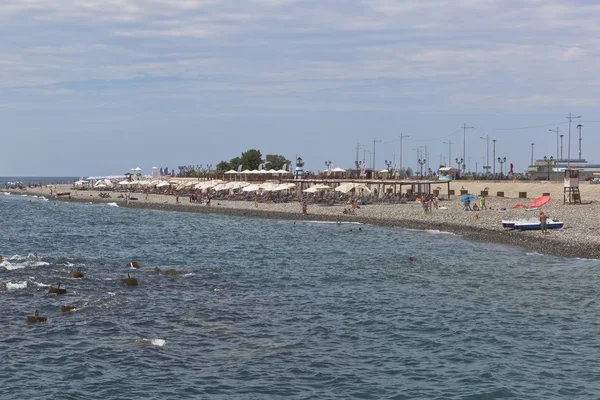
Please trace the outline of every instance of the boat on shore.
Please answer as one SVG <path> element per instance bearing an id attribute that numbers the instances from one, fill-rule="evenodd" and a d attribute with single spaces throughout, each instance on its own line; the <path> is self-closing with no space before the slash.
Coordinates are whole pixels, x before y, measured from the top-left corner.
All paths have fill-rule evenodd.
<path id="1" fill-rule="evenodd" d="M 506 220 L 501 221 L 504 228 L 520 230 L 541 230 L 541 224 L 538 218 L 528 218 L 530 219 L 512 220 L 514 221 Z M 556 221 L 551 219 L 547 219 L 546 226 L 547 229 L 558 229 L 563 228 L 564 222 L 560 221 Z"/>

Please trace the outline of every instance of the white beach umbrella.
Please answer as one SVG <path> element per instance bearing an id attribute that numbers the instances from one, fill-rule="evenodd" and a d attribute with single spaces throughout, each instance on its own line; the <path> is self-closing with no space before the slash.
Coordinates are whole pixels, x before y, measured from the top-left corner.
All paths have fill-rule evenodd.
<path id="1" fill-rule="evenodd" d="M 258 191 L 260 189 L 259 185 L 253 184 L 252 184 L 243 188 L 242 191 L 247 192 Z"/>
<path id="2" fill-rule="evenodd" d="M 230 170 L 225 172 L 224 174 L 238 174 L 238 172 L 232 169 Z"/>
<path id="3" fill-rule="evenodd" d="M 241 174 L 249 174 L 253 172 L 247 169 L 246 169 L 242 171 L 241 170 Z"/>
<path id="4" fill-rule="evenodd" d="M 166 181 L 161 181 L 160 183 L 156 184 L 156 187 L 159 188 L 165 187 L 171 185 Z"/>

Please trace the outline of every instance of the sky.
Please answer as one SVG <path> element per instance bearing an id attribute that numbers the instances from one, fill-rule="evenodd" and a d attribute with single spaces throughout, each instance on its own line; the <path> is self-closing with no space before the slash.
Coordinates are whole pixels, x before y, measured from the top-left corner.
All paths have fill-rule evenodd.
<path id="1" fill-rule="evenodd" d="M 563 137 L 563 157 L 568 155 L 569 113 L 580 117 L 571 124 L 571 158 L 579 157 L 578 124 L 582 124 L 582 157 L 598 164 L 600 84 L 600 3 L 593 1 L 519 0 L 122 0 L 3 0 L 0 4 L 0 172 L 0 176 L 79 176 L 121 174 L 139 166 L 148 174 L 152 166 L 215 165 L 251 149 L 305 160 L 305 170 L 323 170 L 327 160 L 335 167 L 353 167 L 356 158 L 383 170 L 386 161 L 400 164 L 400 135 L 408 136 L 402 140 L 402 166 L 417 169 L 419 156 L 431 169 L 464 156 L 470 171 L 492 162 L 494 139 L 496 157 L 506 157 L 517 172 L 525 170 L 533 157 L 558 156 L 556 128 Z"/>

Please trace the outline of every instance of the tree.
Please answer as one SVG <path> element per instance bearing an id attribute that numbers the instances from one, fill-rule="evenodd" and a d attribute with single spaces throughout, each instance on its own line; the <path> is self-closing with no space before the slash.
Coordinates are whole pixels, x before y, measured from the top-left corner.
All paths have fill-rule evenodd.
<path id="1" fill-rule="evenodd" d="M 241 164 L 245 167 L 242 167 L 246 169 L 253 170 L 257 169 L 262 162 L 262 155 L 260 151 L 255 149 L 251 149 L 242 153 L 241 158 Z"/>
<path id="2" fill-rule="evenodd" d="M 222 172 L 227 171 L 231 169 L 231 164 L 225 161 L 222 161 L 216 165 L 216 170 L 220 172 Z"/>
<path id="3" fill-rule="evenodd" d="M 229 162 L 229 168 L 237 171 L 239 166 L 242 165 L 242 161 L 240 157 L 233 157 Z"/>
<path id="4" fill-rule="evenodd" d="M 266 155 L 266 168 L 268 169 L 272 169 L 279 170 L 281 169 L 286 165 L 290 163 L 291 162 L 284 157 L 285 156 L 279 155 Z"/>

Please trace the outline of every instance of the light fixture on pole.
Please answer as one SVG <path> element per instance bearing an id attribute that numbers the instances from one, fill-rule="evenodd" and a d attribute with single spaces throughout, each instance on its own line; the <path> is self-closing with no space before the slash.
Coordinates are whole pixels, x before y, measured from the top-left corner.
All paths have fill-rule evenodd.
<path id="1" fill-rule="evenodd" d="M 325 161 L 325 165 L 327 168 L 328 174 L 331 174 L 331 167 L 332 163 L 329 159 L 328 161 Z"/>
<path id="2" fill-rule="evenodd" d="M 577 127 L 579 130 L 579 156 L 578 158 L 581 162 L 582 158 L 581 145 L 582 138 L 581 133 L 581 129 L 583 126 L 582 124 L 578 124 Z"/>
<path id="3" fill-rule="evenodd" d="M 426 162 L 426 159 L 418 159 L 418 162 L 420 166 L 420 179 L 422 179 L 423 175 L 423 166 Z"/>
<path id="4" fill-rule="evenodd" d="M 564 134 L 561 134 L 560 137 L 560 158 L 562 161 L 563 157 L 563 140 Z"/>
<path id="5" fill-rule="evenodd" d="M 558 127 L 555 129 L 547 129 L 552 132 L 556 132 L 557 142 L 557 155 L 556 153 L 557 159 L 559 156 L 559 152 L 558 154 L 559 146 L 559 133 L 560 131 Z M 562 160 L 562 156 L 561 154 L 561 158 Z M 562 135 L 561 136 L 562 138 Z"/>
<path id="6" fill-rule="evenodd" d="M 390 174 L 392 162 L 391 160 L 385 160 L 384 162 L 387 168 L 388 174 L 388 179 Z"/>
<path id="7" fill-rule="evenodd" d="M 549 182 L 550 178 L 550 165 L 554 160 L 552 156 L 551 155 L 549 159 L 547 156 L 544 156 L 544 160 L 547 164 L 547 179 Z"/>
<path id="8" fill-rule="evenodd" d="M 464 160 L 463 158 L 456 158 L 455 161 L 457 164 L 459 171 L 460 169 L 460 167 Z"/>
<path id="9" fill-rule="evenodd" d="M 450 140 L 447 142 L 443 142 L 444 144 L 448 144 L 449 148 L 448 159 L 448 166 L 450 166 L 451 160 L 451 149 L 452 141 Z"/>
<path id="10" fill-rule="evenodd" d="M 571 113 L 568 114 L 570 115 L 565 118 L 569 119 L 569 125 L 568 144 L 568 153 L 567 168 L 570 168 L 570 158 L 571 160 L 570 153 L 571 133 L 571 123 L 573 119 L 578 119 L 582 117 L 583 116 L 578 116 L 574 117 Z"/>
<path id="11" fill-rule="evenodd" d="M 472 129 L 475 127 L 473 126 L 467 126 L 466 123 L 464 123 L 462 129 L 463 127 L 463 157 L 462 155 L 463 162 L 462 166 L 463 170 L 463 175 L 466 171 L 466 166 L 464 163 L 465 160 L 466 162 L 466 129 Z"/>
<path id="12" fill-rule="evenodd" d="M 495 173 L 496 157 L 496 139 L 493 139 L 493 162 L 494 160 L 493 169 L 493 174 L 495 177 Z"/>
<path id="13" fill-rule="evenodd" d="M 501 177 L 503 177 L 503 165 L 506 161 L 507 160 L 506 157 L 498 157 L 497 160 L 499 164 L 500 162 L 501 170 Z"/>
<path id="14" fill-rule="evenodd" d="M 485 171 L 489 173 L 489 167 L 490 169 L 489 162 L 489 141 L 490 139 L 489 134 L 485 134 L 487 135 L 485 137 L 481 136 L 480 139 L 482 139 L 486 140 L 486 157 L 487 155 L 486 162 L 486 166 L 483 167 L 483 169 L 487 170 Z"/>
<path id="15" fill-rule="evenodd" d="M 407 138 L 411 136 L 407 135 L 403 134 L 399 135 L 400 143 L 399 165 L 399 171 L 403 171 L 402 157 L 403 153 L 402 149 L 403 149 L 402 143 L 404 138 Z M 399 174 L 401 173 L 403 172 L 399 172 Z M 401 178 L 403 178 L 402 176 Z"/>

